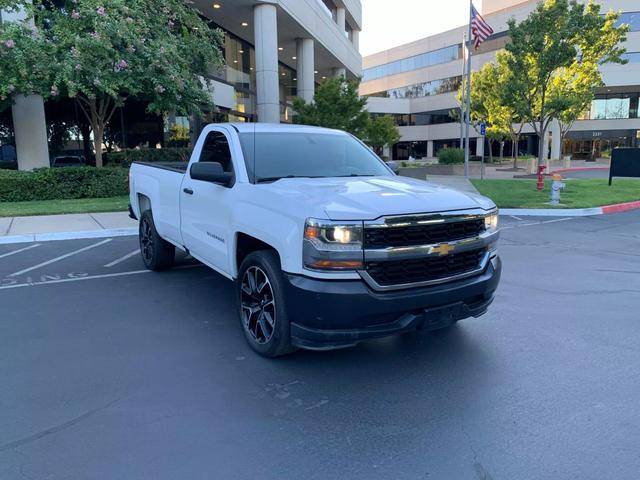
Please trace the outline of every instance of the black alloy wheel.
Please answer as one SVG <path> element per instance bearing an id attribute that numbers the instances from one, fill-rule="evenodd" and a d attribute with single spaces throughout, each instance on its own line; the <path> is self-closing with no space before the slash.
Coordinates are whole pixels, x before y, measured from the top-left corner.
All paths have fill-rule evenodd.
<path id="1" fill-rule="evenodd" d="M 241 285 L 241 301 L 242 317 L 245 329 L 253 338 L 258 344 L 264 344 L 270 341 L 274 333 L 276 318 L 276 305 L 272 286 L 265 272 L 259 266 L 251 266 L 244 273 Z"/>

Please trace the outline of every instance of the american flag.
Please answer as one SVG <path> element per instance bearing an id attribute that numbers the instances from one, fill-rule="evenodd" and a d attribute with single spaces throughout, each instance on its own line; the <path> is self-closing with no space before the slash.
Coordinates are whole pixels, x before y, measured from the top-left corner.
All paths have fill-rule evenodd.
<path id="1" fill-rule="evenodd" d="M 471 28 L 474 47 L 477 50 L 480 44 L 486 40 L 491 35 L 494 33 L 493 29 L 490 27 L 472 4 L 471 7 Z"/>

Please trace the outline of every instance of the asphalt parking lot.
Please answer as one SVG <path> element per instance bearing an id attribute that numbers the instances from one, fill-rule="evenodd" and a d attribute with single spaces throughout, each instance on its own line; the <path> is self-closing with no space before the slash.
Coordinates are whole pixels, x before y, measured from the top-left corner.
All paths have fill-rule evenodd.
<path id="1" fill-rule="evenodd" d="M 364 343 L 355 348 L 329 352 L 300 352 L 274 361 L 258 357 L 247 347 L 235 314 L 232 283 L 188 258 L 180 257 L 177 268 L 163 273 L 146 272 L 137 253 L 137 237 L 0 245 L 0 479 L 308 479 L 637 479 L 640 468 L 640 219 L 639 211 L 615 215 L 566 219 L 504 217 L 500 251 L 504 262 L 503 280 L 494 305 L 484 317 L 462 321 L 450 331 L 407 335 Z"/>

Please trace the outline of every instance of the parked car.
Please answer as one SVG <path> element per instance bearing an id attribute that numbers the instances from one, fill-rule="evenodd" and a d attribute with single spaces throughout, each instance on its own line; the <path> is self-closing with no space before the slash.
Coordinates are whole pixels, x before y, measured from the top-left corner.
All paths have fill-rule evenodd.
<path id="1" fill-rule="evenodd" d="M 70 155 L 61 155 L 53 158 L 51 162 L 51 168 L 66 167 L 76 167 L 85 166 L 86 162 L 84 156 Z"/>
<path id="2" fill-rule="evenodd" d="M 138 219 L 142 261 L 150 270 L 163 270 L 172 266 L 177 247 L 234 282 L 238 316 L 248 344 L 257 352 L 269 358 L 291 352 L 294 348 L 323 349 L 351 346 L 363 340 L 412 331 L 445 328 L 459 320 L 484 314 L 494 298 L 502 267 L 497 251 L 498 213 L 495 204 L 485 197 L 456 191 L 411 178 L 399 177 L 365 145 L 346 132 L 306 126 L 257 124 L 213 124 L 205 127 L 187 164 L 132 163 L 130 174 L 131 216 Z"/>

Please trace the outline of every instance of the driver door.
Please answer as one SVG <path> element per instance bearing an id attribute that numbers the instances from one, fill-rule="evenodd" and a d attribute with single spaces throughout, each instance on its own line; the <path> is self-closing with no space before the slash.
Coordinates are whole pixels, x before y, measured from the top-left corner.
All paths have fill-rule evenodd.
<path id="1" fill-rule="evenodd" d="M 229 221 L 230 217 L 230 205 L 235 180 L 228 186 L 192 179 L 190 171 L 186 171 L 180 193 L 181 222 L 183 241 L 186 246 L 194 257 L 222 272 L 229 273 L 229 260 L 228 255 L 231 238 Z M 219 162 L 225 172 L 234 173 L 232 158 L 229 139 L 224 132 L 213 130 L 208 133 L 204 141 L 198 162 Z"/>

